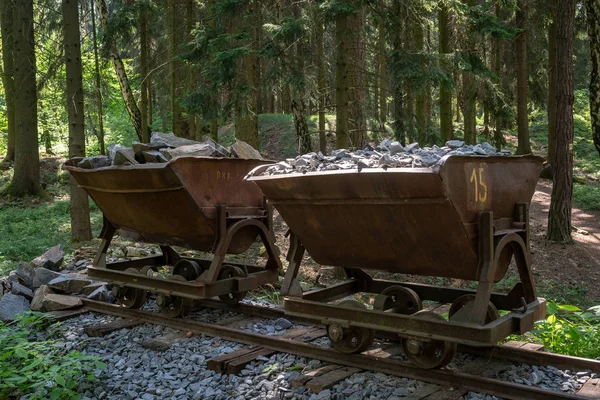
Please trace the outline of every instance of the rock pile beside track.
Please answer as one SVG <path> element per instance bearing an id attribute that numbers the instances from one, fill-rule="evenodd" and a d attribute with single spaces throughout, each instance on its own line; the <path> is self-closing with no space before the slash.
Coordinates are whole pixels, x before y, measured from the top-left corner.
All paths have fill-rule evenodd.
<path id="1" fill-rule="evenodd" d="M 167 133 L 153 132 L 149 143 L 134 142 L 131 147 L 115 144 L 108 147 L 108 156 L 100 155 L 78 159 L 77 166 L 84 169 L 93 169 L 111 166 L 144 164 L 151 163 L 165 163 L 174 158 L 184 156 L 195 156 L 250 159 L 263 159 L 259 152 L 246 142 L 237 140 L 230 148 L 226 148 L 207 137 L 201 142 L 175 136 L 173 133 Z"/>
<path id="2" fill-rule="evenodd" d="M 346 149 L 334 150 L 329 157 L 320 153 L 310 153 L 287 159 L 274 165 L 256 171 L 255 176 L 276 175 L 296 173 L 303 173 L 324 171 L 345 170 L 372 168 L 419 168 L 436 166 L 444 156 L 453 154 L 469 156 L 484 155 L 497 155 L 504 156 L 511 155 L 511 151 L 505 150 L 498 151 L 492 145 L 487 142 L 475 145 L 465 145 L 465 141 L 455 140 L 448 141 L 443 147 L 434 146 L 421 148 L 418 143 L 413 143 L 403 147 L 398 141 L 383 140 L 375 149 L 369 145 L 363 149 L 352 152 Z"/>

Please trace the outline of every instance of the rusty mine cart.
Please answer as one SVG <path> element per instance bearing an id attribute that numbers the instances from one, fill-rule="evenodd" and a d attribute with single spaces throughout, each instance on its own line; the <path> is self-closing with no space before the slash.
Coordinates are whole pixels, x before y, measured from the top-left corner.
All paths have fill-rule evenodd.
<path id="1" fill-rule="evenodd" d="M 388 331 L 400 337 L 407 358 L 424 369 L 445 366 L 455 355 L 457 343 L 478 346 L 493 345 L 514 333 L 521 334 L 533 328 L 534 322 L 545 316 L 545 300 L 536 296 L 529 247 L 528 209 L 542 165 L 542 159 L 532 156 L 453 156 L 446 156 L 436 168 L 400 168 L 351 170 L 268 176 L 258 176 L 266 167 L 257 167 L 246 180 L 257 184 L 288 225 L 291 232 L 289 263 L 282 289 L 285 300 L 285 313 L 291 316 L 318 317 L 328 328 L 328 336 L 334 348 L 346 353 L 363 352 L 373 341 L 375 331 Z M 344 267 L 348 280 L 332 286 L 302 293 L 298 274 L 305 248 L 317 264 Z M 476 281 L 476 290 L 374 279 L 366 270 Z M 508 294 L 493 293 L 493 284 L 504 277 L 513 257 L 520 280 Z M 354 300 L 336 301 L 360 292 L 377 294 L 372 311 Z M 425 299 L 440 305 L 451 304 L 447 320 L 440 313 L 422 309 Z"/>
<path id="2" fill-rule="evenodd" d="M 75 160 L 68 161 L 64 167 L 87 192 L 104 214 L 104 223 L 100 236 L 103 241 L 87 274 L 92 278 L 117 284 L 113 290 L 120 305 L 130 308 L 139 308 L 145 303 L 148 290 L 158 293 L 157 304 L 172 316 L 186 315 L 195 299 L 203 299 L 218 296 L 226 304 L 235 304 L 245 296 L 246 292 L 266 283 L 276 282 L 281 265 L 272 230 L 272 214 L 258 186 L 242 179 L 254 167 L 271 163 L 267 161 L 221 158 L 195 157 L 181 157 L 164 164 L 146 164 L 130 166 L 114 166 L 90 170 L 75 167 Z M 123 236 L 139 241 L 160 245 L 162 255 L 110 263 L 106 263 L 106 254 L 116 230 Z M 268 255 L 267 264 L 263 267 L 224 261 L 226 254 L 241 254 L 248 250 L 260 235 Z M 181 257 L 171 246 L 213 253 L 212 260 Z M 171 277 L 164 279 L 156 273 L 157 266 L 174 265 Z"/>

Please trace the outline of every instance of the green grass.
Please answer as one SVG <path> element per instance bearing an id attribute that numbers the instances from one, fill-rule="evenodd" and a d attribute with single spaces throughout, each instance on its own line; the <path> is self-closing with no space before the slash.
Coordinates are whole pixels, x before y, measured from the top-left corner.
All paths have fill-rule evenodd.
<path id="1" fill-rule="evenodd" d="M 596 185 L 589 185 L 575 184 L 573 191 L 573 197 L 576 201 L 578 205 L 582 208 L 586 210 L 600 210 L 600 186 Z"/>

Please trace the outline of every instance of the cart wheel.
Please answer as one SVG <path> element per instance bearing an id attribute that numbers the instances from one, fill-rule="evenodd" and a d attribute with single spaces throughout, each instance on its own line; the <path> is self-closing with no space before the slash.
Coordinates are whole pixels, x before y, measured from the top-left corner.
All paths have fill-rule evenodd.
<path id="1" fill-rule="evenodd" d="M 333 347 L 339 352 L 349 354 L 362 352 L 369 348 L 373 342 L 374 338 L 374 330 L 366 328 L 351 326 L 353 327 L 346 328 L 336 324 L 328 325 L 327 333 Z M 337 304 L 343 308 L 347 308 L 363 310 L 367 308 L 364 305 L 355 300 L 345 300 Z M 344 313 L 340 310 L 340 314 Z"/>
<path id="2" fill-rule="evenodd" d="M 459 297 L 453 301 L 450 308 L 448 313 L 449 319 L 467 304 L 475 301 L 475 294 L 467 294 Z M 494 304 L 490 300 L 488 307 L 485 322 L 487 324 L 499 318 L 499 313 L 497 309 Z"/>
<path id="3" fill-rule="evenodd" d="M 184 259 L 180 259 L 175 265 L 172 274 L 181 276 L 187 281 L 192 281 L 197 279 L 204 271 L 204 270 L 196 261 Z"/>
<path id="4" fill-rule="evenodd" d="M 152 265 L 147 265 L 143 267 L 142 268 L 140 271 L 142 275 L 153 277 L 156 272 L 157 274 L 157 267 Z"/>
<path id="5" fill-rule="evenodd" d="M 375 298 L 374 309 L 381 311 L 387 311 L 395 313 L 409 315 L 419 311 L 422 309 L 422 302 L 416 292 L 411 289 L 399 285 L 395 285 L 387 288 Z"/>
<path id="6" fill-rule="evenodd" d="M 229 265 L 224 265 L 221 270 L 219 274 L 219 280 L 228 279 L 236 277 L 245 277 L 247 276 L 243 269 L 235 266 Z M 246 296 L 247 291 L 243 291 L 241 292 L 233 292 L 219 296 L 219 299 L 226 304 L 230 306 L 234 306 Z"/>
<path id="7" fill-rule="evenodd" d="M 193 300 L 189 298 L 178 296 L 173 296 L 163 295 L 161 298 L 161 304 L 159 304 L 163 310 L 165 312 L 171 317 L 175 318 L 178 317 L 184 317 L 188 315 L 190 311 L 193 304 Z M 186 280 L 183 276 L 179 275 L 173 275 L 168 278 L 170 280 L 185 282 Z M 158 298 L 157 301 L 158 304 Z"/>
<path id="8" fill-rule="evenodd" d="M 440 368 L 446 366 L 455 356 L 457 347 L 456 343 L 447 341 L 440 340 L 426 339 L 417 337 L 407 338 L 402 339 L 402 348 L 409 361 L 421 368 L 427 369 Z M 445 321 L 444 317 L 433 312 L 427 311 L 421 311 L 414 313 L 415 317 L 434 321 L 440 320 Z"/>
<path id="9" fill-rule="evenodd" d="M 138 309 L 144 305 L 147 299 L 147 290 L 135 288 L 131 287 L 125 286 L 123 287 L 118 287 L 116 295 L 117 304 L 125 308 Z M 134 268 L 128 268 L 123 272 L 131 274 L 140 274 L 140 271 Z"/>

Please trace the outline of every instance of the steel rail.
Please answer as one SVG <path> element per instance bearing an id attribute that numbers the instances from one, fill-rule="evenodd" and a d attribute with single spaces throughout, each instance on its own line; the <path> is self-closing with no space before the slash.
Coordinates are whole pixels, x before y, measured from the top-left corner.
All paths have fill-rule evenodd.
<path id="1" fill-rule="evenodd" d="M 333 349 L 321 347 L 306 343 L 270 336 L 266 336 L 225 327 L 186 319 L 172 318 L 160 313 L 129 309 L 101 302 L 86 299 L 82 299 L 85 307 L 91 311 L 139 320 L 144 322 L 192 332 L 206 334 L 210 336 L 218 336 L 223 339 L 251 345 L 261 346 L 276 351 L 319 360 L 396 376 L 424 381 L 444 386 L 456 387 L 477 392 L 482 392 L 510 399 L 583 399 L 586 397 L 519 384 L 491 379 L 448 370 L 431 370 L 421 369 L 401 361 L 360 354 L 342 354 Z"/>

